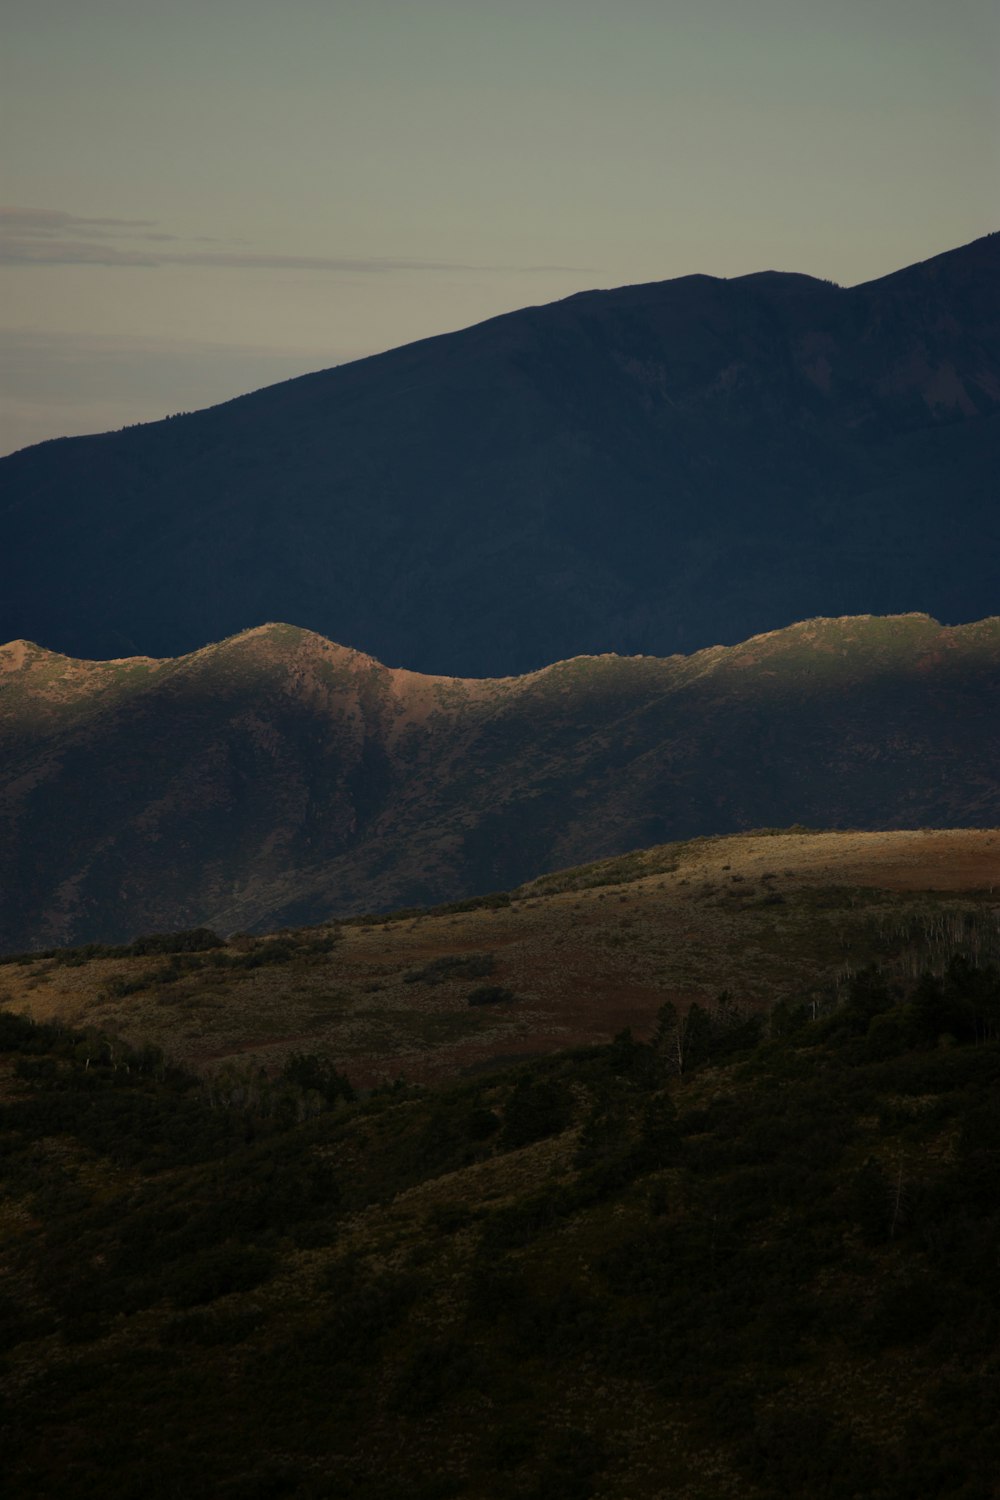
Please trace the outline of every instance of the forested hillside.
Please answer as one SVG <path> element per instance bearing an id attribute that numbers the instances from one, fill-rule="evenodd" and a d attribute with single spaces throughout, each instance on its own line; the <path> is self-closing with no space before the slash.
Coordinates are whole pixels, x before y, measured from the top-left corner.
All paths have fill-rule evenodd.
<path id="1" fill-rule="evenodd" d="M 6 1187 L 0 1320 L 5 1490 L 10 1496 L 209 1495 L 509 1500 L 526 1496 L 772 1500 L 987 1496 L 995 1490 L 997 1342 L 1000 975 L 955 952 L 940 972 L 897 987 L 872 968 L 816 1015 L 790 1002 L 755 1017 L 725 996 L 682 1017 L 668 1005 L 648 1042 L 631 1036 L 427 1091 L 401 1083 L 359 1097 L 332 1063 L 298 1053 L 277 1077 L 247 1071 L 199 1084 L 151 1050 L 0 1014 L 0 1140 Z"/>

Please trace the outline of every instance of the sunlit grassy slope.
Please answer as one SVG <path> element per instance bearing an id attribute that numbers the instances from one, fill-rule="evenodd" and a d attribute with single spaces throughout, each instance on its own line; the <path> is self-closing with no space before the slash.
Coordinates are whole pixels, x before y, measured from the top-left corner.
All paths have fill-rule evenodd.
<path id="1" fill-rule="evenodd" d="M 782 999 L 825 1004 L 863 965 L 876 960 L 906 978 L 961 938 L 984 960 L 1000 953 L 1000 830 L 926 830 L 871 833 L 767 832 L 669 845 L 541 877 L 509 893 L 447 907 L 234 939 L 199 952 L 145 950 L 131 956 L 94 956 L 70 950 L 0 966 L 0 992 L 10 1007 L 36 1017 L 109 1028 L 134 1042 L 153 1041 L 175 1058 L 206 1071 L 252 1063 L 275 1069 L 294 1051 L 322 1049 L 359 1082 L 436 1079 L 578 1044 L 606 1041 L 626 1025 L 645 1038 L 664 1002 L 706 1004 L 725 990 L 757 1012 Z M 469 1004 L 470 995 L 485 987 L 504 992 L 494 1003 Z"/>

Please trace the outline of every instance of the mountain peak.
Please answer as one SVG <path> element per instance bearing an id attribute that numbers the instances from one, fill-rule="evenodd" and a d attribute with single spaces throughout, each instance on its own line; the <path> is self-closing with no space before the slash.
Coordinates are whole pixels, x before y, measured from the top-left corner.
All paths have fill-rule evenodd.
<path id="1" fill-rule="evenodd" d="M 662 656 L 745 639 L 806 617 L 925 611 L 941 619 L 978 619 L 999 607 L 994 560 L 1000 549 L 994 477 L 1000 462 L 1000 236 L 994 235 L 860 287 L 842 288 L 791 272 L 766 271 L 729 280 L 702 276 L 578 295 L 263 390 L 207 411 L 100 438 L 43 445 L 0 461 L 0 525 L 17 568 L 0 596 L 0 636 L 31 638 L 79 657 L 176 656 L 241 631 L 248 619 L 294 620 L 400 669 L 469 679 L 525 673 L 556 660 L 608 652 Z M 300 639 L 275 626 L 274 650 Z"/>

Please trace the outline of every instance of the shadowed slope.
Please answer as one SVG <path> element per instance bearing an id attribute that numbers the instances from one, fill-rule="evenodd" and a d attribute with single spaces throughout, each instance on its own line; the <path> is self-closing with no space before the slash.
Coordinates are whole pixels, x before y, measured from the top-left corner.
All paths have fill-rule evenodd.
<path id="1" fill-rule="evenodd" d="M 701 276 L 576 296 L 261 391 L 217 408 L 118 433 L 42 444 L 0 462 L 0 525 L 18 574 L 4 579 L 0 637 L 27 637 L 79 655 L 175 654 L 264 618 L 290 619 L 409 667 L 460 674 L 519 672 L 584 651 L 685 651 L 823 614 L 927 610 L 947 621 L 976 619 L 999 608 L 994 561 L 1000 544 L 995 476 L 1000 467 L 1000 235 L 854 289 L 776 272 L 725 281 Z"/>
<path id="2" fill-rule="evenodd" d="M 174 661 L 75 662 L 17 641 L 0 652 L 0 827 L 3 948 L 131 937 L 136 931 L 210 924 L 225 931 L 461 897 L 516 884 L 555 867 L 610 855 L 661 840 L 796 823 L 842 827 L 991 826 L 1000 820 L 995 748 L 1000 727 L 1000 620 L 947 630 L 925 616 L 812 621 L 729 648 L 716 647 L 687 658 L 576 658 L 522 678 L 467 680 L 419 677 L 285 625 L 263 627 Z"/>
<path id="3" fill-rule="evenodd" d="M 284 1496 L 300 1500 L 527 1500 L 858 1500 L 977 1500 L 994 1495 L 1000 1419 L 996 1398 L 1000 973 L 968 959 L 961 939 L 923 981 L 893 991 L 869 970 L 811 1021 L 809 1008 L 776 1005 L 768 1024 L 731 1002 L 662 1023 L 649 1046 L 622 1032 L 612 1042 L 429 1088 L 390 1087 L 359 1100 L 327 1058 L 298 1055 L 270 1076 L 248 1057 L 199 1084 L 150 1047 L 0 1016 L 0 1155 L 4 1170 L 0 1391 L 4 1398 L 4 1492 L 8 1500 Z"/>

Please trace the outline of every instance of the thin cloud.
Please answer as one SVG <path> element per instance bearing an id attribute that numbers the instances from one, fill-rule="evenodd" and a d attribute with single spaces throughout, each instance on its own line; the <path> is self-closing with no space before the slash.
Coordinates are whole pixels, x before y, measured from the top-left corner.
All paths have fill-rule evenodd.
<path id="1" fill-rule="evenodd" d="M 356 273 L 404 271 L 474 271 L 482 269 L 496 269 L 461 263 L 376 257 L 314 257 L 287 255 L 273 255 L 243 252 L 180 252 L 163 256 L 162 260 L 166 263 L 233 268 L 294 269 Z"/>
<path id="2" fill-rule="evenodd" d="M 0 234 L 12 233 L 30 236 L 52 236 L 68 232 L 87 235 L 92 233 L 104 236 L 110 231 L 119 233 L 129 230 L 153 230 L 157 223 L 153 220 L 133 220 L 110 217 L 85 217 L 58 210 L 34 209 L 0 205 Z"/>
<path id="3" fill-rule="evenodd" d="M 0 266 L 29 266 L 86 265 L 108 267 L 154 268 L 173 265 L 229 269 L 314 271 L 348 274 L 387 274 L 405 272 L 475 273 L 479 272 L 592 274 L 596 268 L 550 265 L 500 266 L 395 257 L 305 256 L 234 250 L 162 250 L 152 245 L 178 241 L 178 237 L 159 230 L 155 220 L 131 220 L 107 217 L 84 217 L 57 210 L 0 207 Z M 144 248 L 134 248 L 119 241 L 138 241 Z M 200 237 L 200 243 L 220 243 Z"/>
<path id="4" fill-rule="evenodd" d="M 14 266 L 77 265 L 132 266 L 156 267 L 163 258 L 151 251 L 131 251 L 100 242 L 68 241 L 41 239 L 37 240 L 0 234 L 0 265 Z"/>
<path id="5" fill-rule="evenodd" d="M 0 235 L 0 265 L 91 265 L 133 267 L 153 267 L 172 265 L 226 268 L 325 271 L 348 273 L 368 273 L 410 271 L 472 271 L 487 268 L 450 262 L 371 257 L 318 257 L 231 251 L 162 251 L 158 249 L 130 249 L 107 243 Z"/>

